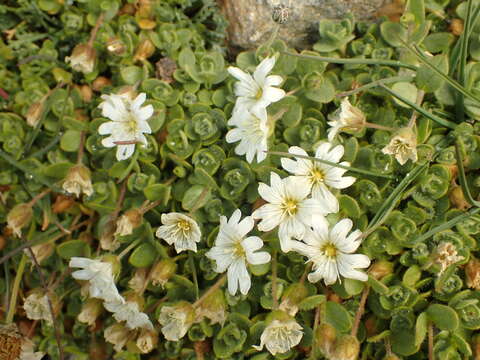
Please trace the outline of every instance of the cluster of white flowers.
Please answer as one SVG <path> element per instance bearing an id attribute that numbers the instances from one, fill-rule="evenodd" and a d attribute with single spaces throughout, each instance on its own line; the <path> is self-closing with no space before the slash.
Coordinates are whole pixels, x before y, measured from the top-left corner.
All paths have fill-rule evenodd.
<path id="1" fill-rule="evenodd" d="M 277 88 L 283 81 L 282 77 L 275 75 L 268 75 L 275 65 L 276 60 L 274 56 L 264 59 L 258 66 L 252 75 L 247 73 L 236 67 L 229 67 L 227 71 L 239 81 L 234 84 L 234 92 L 237 97 L 234 109 L 231 117 L 228 122 L 228 125 L 236 127 L 227 133 L 226 140 L 228 143 L 241 142 L 235 149 L 235 153 L 239 155 L 246 155 L 247 162 L 251 163 L 256 155 L 258 163 L 262 161 L 266 158 L 266 152 L 268 148 L 267 142 L 269 135 L 273 132 L 272 125 L 269 123 L 266 109 L 271 103 L 279 101 L 285 96 L 285 92 L 281 89 Z"/>
<path id="2" fill-rule="evenodd" d="M 79 257 L 72 257 L 70 261 L 69 266 L 73 268 L 81 268 L 81 270 L 74 271 L 71 276 L 78 280 L 88 281 L 90 297 L 102 300 L 104 306 L 107 311 L 112 312 L 115 319 L 120 322 L 125 322 L 127 328 L 131 330 L 142 329 L 153 330 L 153 326 L 146 314 L 140 311 L 138 304 L 136 302 L 126 301 L 119 293 L 115 283 L 112 264 L 108 262 Z"/>

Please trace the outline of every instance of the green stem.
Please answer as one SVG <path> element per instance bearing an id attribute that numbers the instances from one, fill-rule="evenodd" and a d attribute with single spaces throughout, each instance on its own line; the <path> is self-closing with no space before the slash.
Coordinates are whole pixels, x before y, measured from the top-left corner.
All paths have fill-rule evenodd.
<path id="1" fill-rule="evenodd" d="M 383 84 L 393 83 L 400 82 L 409 82 L 411 81 L 416 77 L 413 75 L 409 76 L 396 76 L 382 79 L 374 81 L 357 88 L 353 90 L 337 94 L 336 96 L 339 97 L 344 97 L 353 95 L 357 93 L 362 92 L 371 88 L 376 87 Z"/>
<path id="2" fill-rule="evenodd" d="M 476 201 L 473 197 L 468 186 L 465 172 L 463 162 L 463 157 L 460 148 L 459 143 L 460 139 L 457 139 L 457 141 L 455 144 L 455 150 L 457 162 L 458 172 L 458 176 L 462 190 L 467 200 L 471 205 L 476 207 L 480 207 L 480 201 Z"/>
<path id="3" fill-rule="evenodd" d="M 341 168 L 350 171 L 360 173 L 366 175 L 384 178 L 389 179 L 395 179 L 394 176 L 382 174 L 380 174 L 366 170 L 349 166 L 347 166 L 314 157 L 293 154 L 285 152 L 270 151 L 266 151 L 267 154 L 276 155 L 284 157 L 298 158 L 312 160 L 335 167 Z"/>
<path id="4" fill-rule="evenodd" d="M 466 219 L 480 212 L 480 208 L 475 208 L 463 214 L 459 215 L 452 219 L 434 228 L 422 235 L 418 237 L 414 240 L 414 243 L 419 243 L 423 242 L 435 234 L 441 231 L 446 230 L 451 228 L 461 221 Z"/>
<path id="5" fill-rule="evenodd" d="M 436 116 L 423 109 L 423 108 L 412 102 L 399 94 L 386 86 L 382 84 L 378 86 L 380 86 L 381 87 L 393 96 L 395 97 L 420 113 L 426 117 L 439 124 L 443 126 L 451 129 L 455 129 L 457 125 L 458 124 L 443 119 Z"/>
<path id="6" fill-rule="evenodd" d="M 210 295 L 222 286 L 226 279 L 227 275 L 225 274 L 223 274 L 216 282 L 216 283 L 209 288 L 193 305 L 193 307 L 197 307 Z"/>
<path id="7" fill-rule="evenodd" d="M 195 288 L 195 297 L 197 301 L 199 298 L 199 290 L 197 273 L 195 263 L 192 252 L 188 252 L 188 260 L 191 268 L 193 281 Z"/>
<path id="8" fill-rule="evenodd" d="M 325 62 L 340 64 L 356 64 L 377 65 L 381 65 L 401 67 L 407 68 L 413 70 L 417 70 L 417 67 L 413 65 L 403 63 L 399 61 L 391 60 L 369 59 L 361 59 L 349 58 L 351 59 L 329 57 L 317 56 L 289 53 L 291 52 L 282 51 L 281 53 L 286 55 Z"/>
<path id="9" fill-rule="evenodd" d="M 27 260 L 27 257 L 24 253 L 16 270 L 16 275 L 14 281 L 8 312 L 6 318 L 6 323 L 9 324 L 13 322 L 14 314 L 15 316 L 16 305 L 19 289 L 20 284 L 25 268 Z"/>
<path id="10" fill-rule="evenodd" d="M 134 241 L 123 250 L 118 256 L 118 260 L 121 260 L 125 255 L 142 241 L 142 239 L 138 239 Z"/>

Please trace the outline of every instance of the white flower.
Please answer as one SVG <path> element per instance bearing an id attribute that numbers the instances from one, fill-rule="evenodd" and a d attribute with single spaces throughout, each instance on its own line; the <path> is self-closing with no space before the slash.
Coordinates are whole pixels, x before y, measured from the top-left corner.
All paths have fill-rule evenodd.
<path id="1" fill-rule="evenodd" d="M 228 125 L 237 127 L 232 129 L 227 133 L 226 138 L 227 143 L 232 143 L 240 141 L 240 142 L 236 147 L 234 152 L 238 155 L 246 155 L 247 162 L 251 163 L 256 155 L 257 157 L 257 162 L 263 161 L 267 156 L 266 152 L 268 149 L 267 142 L 270 131 L 267 121 L 261 119 L 249 111 L 243 111 L 229 121 Z"/>
<path id="2" fill-rule="evenodd" d="M 251 280 L 246 265 L 247 263 L 255 265 L 265 264 L 270 261 L 271 257 L 268 253 L 263 251 L 257 252 L 263 246 L 263 242 L 259 237 L 253 236 L 245 238 L 254 226 L 254 221 L 252 217 L 246 217 L 240 223 L 241 215 L 241 211 L 237 208 L 228 221 L 225 216 L 220 216 L 220 227 L 218 235 L 215 241 L 215 246 L 206 253 L 207 257 L 216 261 L 216 272 L 223 273 L 228 269 L 228 289 L 231 295 L 235 295 L 239 287 L 242 294 L 247 294 L 251 285 Z"/>
<path id="3" fill-rule="evenodd" d="M 339 211 L 339 206 L 337 198 L 328 188 L 343 189 L 352 185 L 357 180 L 353 177 L 342 177 L 347 170 L 329 165 L 316 161 L 299 158 L 295 160 L 287 158 L 282 158 L 281 161 L 283 168 L 293 174 L 295 178 L 300 178 L 306 181 L 311 189 L 312 197 L 322 202 L 327 208 L 329 213 L 335 213 Z M 345 152 L 342 145 L 338 145 L 332 148 L 332 143 L 324 142 L 317 148 L 315 156 L 317 159 L 338 163 Z M 304 156 L 309 156 L 301 147 L 290 147 L 289 153 Z M 349 162 L 341 162 L 340 165 L 349 166 Z"/>
<path id="4" fill-rule="evenodd" d="M 102 123 L 98 129 L 99 135 L 111 135 L 102 140 L 102 145 L 108 148 L 118 146 L 116 156 L 119 161 L 129 158 L 134 152 L 135 148 L 135 143 L 140 142 L 146 145 L 147 140 L 143 133 L 151 134 L 151 129 L 147 121 L 153 114 L 154 110 L 152 105 L 142 106 L 146 99 L 146 93 L 141 93 L 133 100 L 127 93 L 120 95 L 114 94 L 106 95 L 102 95 L 103 102 L 99 106 L 102 110 L 102 115 L 113 121 Z"/>
<path id="5" fill-rule="evenodd" d="M 385 154 L 394 155 L 396 159 L 400 165 L 404 165 L 410 158 L 414 163 L 418 160 L 417 151 L 417 137 L 415 133 L 411 127 L 405 127 L 398 130 L 396 134 L 392 137 L 388 145 L 383 148 L 382 151 Z"/>
<path id="6" fill-rule="evenodd" d="M 156 236 L 166 241 L 170 245 L 174 244 L 177 253 L 188 250 L 197 251 L 197 247 L 196 243 L 201 240 L 201 231 L 196 221 L 188 216 L 180 213 L 173 212 L 166 214 L 162 214 L 161 219 L 163 225 L 158 228 L 156 232 Z"/>
<path id="7" fill-rule="evenodd" d="M 104 330 L 104 337 L 106 341 L 114 345 L 115 351 L 120 352 L 127 343 L 131 336 L 131 332 L 122 324 L 115 323 Z"/>
<path id="8" fill-rule="evenodd" d="M 266 109 L 271 103 L 279 101 L 285 96 L 285 92 L 281 89 L 274 87 L 280 85 L 283 81 L 282 77 L 275 75 L 267 76 L 273 68 L 276 61 L 275 57 L 265 58 L 257 67 L 253 76 L 236 67 L 230 67 L 226 70 L 239 81 L 234 84 L 234 92 L 237 97 L 236 103 L 232 115 L 233 117 L 245 111 L 250 111 L 262 120 L 266 120 Z"/>
<path id="9" fill-rule="evenodd" d="M 330 230 L 326 221 L 318 222 L 313 225 L 313 231 L 307 231 L 303 240 L 306 243 L 295 242 L 294 250 L 307 257 L 309 262 L 313 262 L 313 272 L 308 275 L 309 282 L 316 282 L 324 278 L 325 285 L 330 285 L 336 282 L 341 276 L 362 281 L 367 281 L 368 277 L 365 273 L 357 270 L 359 268 L 367 268 L 370 264 L 370 260 L 366 255 L 360 254 L 351 254 L 357 250 L 361 242 L 361 230 L 356 230 L 348 235 L 353 225 L 351 219 L 344 219 L 340 221 Z"/>
<path id="10" fill-rule="evenodd" d="M 68 266 L 72 267 L 84 268 L 82 270 L 78 270 L 72 273 L 72 277 L 78 280 L 84 280 L 89 281 L 89 291 L 91 297 L 98 298 L 108 302 L 119 302 L 123 304 L 124 300 L 119 293 L 114 281 L 112 265 L 111 263 L 79 257 L 72 257 Z"/>
<path id="11" fill-rule="evenodd" d="M 116 230 L 113 236 L 126 236 L 132 234 L 133 230 L 138 227 L 141 223 L 143 219 L 141 211 L 137 209 L 131 209 L 127 211 L 121 216 L 120 216 L 116 223 Z"/>
<path id="12" fill-rule="evenodd" d="M 459 256 L 455 245 L 450 242 L 443 242 L 439 245 L 434 253 L 434 262 L 440 266 L 440 270 L 438 275 L 441 275 L 449 266 L 458 262 L 464 259 L 464 256 Z"/>
<path id="13" fill-rule="evenodd" d="M 265 346 L 272 355 L 276 355 L 278 353 L 282 354 L 299 344 L 303 336 L 303 331 L 301 326 L 292 318 L 281 320 L 276 319 L 270 322 L 264 330 L 260 338 L 261 342 L 259 346 L 252 346 L 259 351 Z"/>
<path id="14" fill-rule="evenodd" d="M 128 301 L 123 303 L 115 302 L 110 303 L 105 301 L 104 305 L 105 309 L 113 313 L 113 317 L 119 322 L 125 321 L 127 328 L 132 330 L 142 328 L 150 330 L 153 330 L 153 326 L 147 315 L 139 310 L 139 306 L 136 302 Z"/>
<path id="15" fill-rule="evenodd" d="M 162 326 L 161 330 L 165 338 L 170 341 L 178 341 L 185 335 L 195 320 L 195 311 L 192 305 L 184 301 L 183 301 L 173 306 L 162 306 L 159 317 L 159 322 Z"/>
<path id="16" fill-rule="evenodd" d="M 50 310 L 48 298 L 46 293 L 41 292 L 34 292 L 25 299 L 23 307 L 28 319 L 35 320 L 46 320 L 49 324 L 53 324 L 52 314 Z"/>
<path id="17" fill-rule="evenodd" d="M 136 344 L 140 351 L 144 354 L 151 352 L 154 348 L 156 348 L 158 341 L 158 334 L 153 330 L 147 330 L 143 329 L 140 333 L 138 337 L 137 336 Z"/>
<path id="18" fill-rule="evenodd" d="M 82 192 L 86 195 L 89 196 L 93 194 L 93 189 L 91 179 L 91 174 L 89 169 L 83 165 L 79 164 L 74 166 L 70 168 L 64 181 L 62 187 L 67 193 L 74 194 L 79 197 Z"/>
<path id="19" fill-rule="evenodd" d="M 327 132 L 329 141 L 333 141 L 338 132 L 345 130 L 355 129 L 360 130 L 364 127 L 366 122 L 366 118 L 364 114 L 361 110 L 354 106 L 349 102 L 348 98 L 344 98 L 339 109 L 329 116 L 329 120 L 328 124 L 330 127 Z"/>
<path id="20" fill-rule="evenodd" d="M 310 192 L 310 186 L 307 180 L 300 177 L 296 178 L 292 177 L 281 179 L 278 174 L 271 172 L 271 185 L 269 186 L 263 183 L 259 184 L 258 192 L 263 199 L 269 202 L 253 212 L 252 217 L 255 219 L 263 219 L 258 225 L 259 231 L 270 231 L 279 225 L 279 237 L 282 251 L 287 252 L 291 249 L 290 243 L 292 237 L 302 239 L 305 233 L 306 229 L 314 223 L 324 219 L 324 215 L 330 212 L 331 205 L 321 203 L 316 199 L 306 199 Z"/>

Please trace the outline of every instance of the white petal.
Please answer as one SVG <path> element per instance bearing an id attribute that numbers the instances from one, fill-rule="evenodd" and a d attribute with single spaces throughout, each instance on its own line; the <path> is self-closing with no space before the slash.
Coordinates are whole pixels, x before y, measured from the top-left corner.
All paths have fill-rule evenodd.
<path id="1" fill-rule="evenodd" d="M 153 114 L 154 113 L 154 109 L 152 105 L 148 105 L 139 109 L 135 112 L 136 115 L 140 121 L 145 121 L 150 118 Z"/>
<path id="2" fill-rule="evenodd" d="M 278 86 L 283 82 L 283 78 L 281 76 L 275 75 L 269 75 L 265 80 L 265 81 L 264 85 L 268 87 L 269 86 Z"/>
<path id="3" fill-rule="evenodd" d="M 277 206 L 270 204 L 266 204 L 261 207 L 253 212 L 252 217 L 255 219 L 263 219 L 257 226 L 260 231 L 269 231 L 274 229 L 283 219 L 282 214 L 283 216 L 282 210 Z"/>
<path id="4" fill-rule="evenodd" d="M 98 133 L 101 135 L 108 135 L 112 133 L 114 128 L 118 125 L 113 121 L 109 121 L 101 124 L 98 129 Z"/>
<path id="5" fill-rule="evenodd" d="M 349 219 L 347 218 L 340 221 L 331 229 L 330 234 L 330 238 L 333 243 L 336 244 L 339 242 L 343 242 L 346 238 L 348 233 L 349 233 L 353 226 L 353 222 Z"/>
<path id="6" fill-rule="evenodd" d="M 337 199 L 328 189 L 324 184 L 320 183 L 321 184 L 315 184 L 312 188 L 312 197 L 320 201 L 328 211 L 328 213 L 337 213 L 339 210 L 339 204 Z"/>
<path id="7" fill-rule="evenodd" d="M 133 144 L 130 144 L 126 145 L 118 145 L 116 155 L 117 160 L 119 161 L 127 159 L 132 156 L 135 150 L 135 145 Z"/>
<path id="8" fill-rule="evenodd" d="M 265 81 L 268 74 L 270 73 L 274 66 L 276 61 L 275 57 L 268 57 L 270 58 L 265 58 L 257 67 L 255 71 L 253 76 L 256 82 L 259 84 L 263 85 Z"/>
<path id="9" fill-rule="evenodd" d="M 232 76 L 241 81 L 245 82 L 249 82 L 253 81 L 252 77 L 239 68 L 230 66 L 230 67 L 227 68 L 227 70 Z"/>
<path id="10" fill-rule="evenodd" d="M 278 88 L 272 87 L 268 87 L 264 89 L 262 99 L 267 99 L 270 103 L 279 101 L 280 100 L 286 95 L 284 90 Z"/>

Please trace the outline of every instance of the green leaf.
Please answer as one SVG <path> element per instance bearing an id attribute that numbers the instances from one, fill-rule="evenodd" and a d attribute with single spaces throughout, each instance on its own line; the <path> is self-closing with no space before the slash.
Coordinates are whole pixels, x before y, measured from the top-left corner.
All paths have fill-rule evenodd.
<path id="1" fill-rule="evenodd" d="M 425 339 L 427 332 L 428 322 L 428 318 L 427 313 L 423 312 L 417 317 L 415 328 L 415 346 L 418 347 L 422 344 Z"/>
<path id="2" fill-rule="evenodd" d="M 317 306 L 325 302 L 326 300 L 326 296 L 324 295 L 314 295 L 306 298 L 301 301 L 298 305 L 299 310 L 303 310 L 306 311 L 315 309 Z"/>
<path id="3" fill-rule="evenodd" d="M 133 85 L 137 82 L 142 80 L 143 78 L 143 69 L 139 67 L 135 66 L 129 66 L 127 67 L 120 67 L 120 74 L 124 82 L 128 84 L 129 85 Z"/>
<path id="4" fill-rule="evenodd" d="M 61 149 L 67 152 L 74 152 L 78 151 L 80 145 L 81 137 L 81 132 L 76 130 L 67 130 L 63 135 L 61 139 L 60 144 Z"/>
<path id="5" fill-rule="evenodd" d="M 162 184 L 154 184 L 144 188 L 143 192 L 146 198 L 151 201 L 157 201 L 161 200 L 161 204 L 165 206 L 168 202 L 170 198 L 171 194 L 171 186 Z"/>
<path id="6" fill-rule="evenodd" d="M 338 197 L 339 204 L 341 211 L 345 213 L 347 217 L 355 219 L 359 218 L 362 214 L 363 213 L 357 201 L 353 198 L 347 195 L 343 194 Z"/>
<path id="7" fill-rule="evenodd" d="M 371 276 L 369 276 L 368 279 L 368 283 L 375 292 L 379 294 L 383 295 L 387 294 L 389 290 L 387 286 L 378 280 L 374 278 Z"/>
<path id="8" fill-rule="evenodd" d="M 426 311 L 430 320 L 441 330 L 454 331 L 459 327 L 459 319 L 457 314 L 454 309 L 448 306 L 440 304 L 431 304 Z"/>
<path id="9" fill-rule="evenodd" d="M 156 257 L 157 253 L 155 247 L 149 243 L 144 243 L 139 246 L 133 251 L 128 260 L 131 265 L 138 268 L 147 267 L 151 265 L 154 261 Z"/>
<path id="10" fill-rule="evenodd" d="M 57 245 L 56 250 L 57 254 L 63 259 L 69 259 L 72 257 L 88 257 L 90 253 L 90 248 L 87 243 L 81 240 L 69 240 Z"/>
<path id="11" fill-rule="evenodd" d="M 182 206 L 184 209 L 189 211 L 203 207 L 209 200 L 211 196 L 211 191 L 206 187 L 199 185 L 195 185 L 191 187 L 184 193 L 182 201 Z"/>
<path id="12" fill-rule="evenodd" d="M 338 332 L 342 333 L 346 333 L 351 329 L 352 325 L 352 320 L 347 310 L 340 304 L 331 301 L 327 301 L 325 308 L 325 321 L 334 327 Z"/>
<path id="13" fill-rule="evenodd" d="M 422 272 L 420 268 L 416 265 L 414 265 L 407 269 L 407 271 L 405 272 L 402 280 L 403 284 L 409 287 L 415 287 L 415 285 L 421 278 Z"/>

